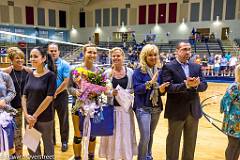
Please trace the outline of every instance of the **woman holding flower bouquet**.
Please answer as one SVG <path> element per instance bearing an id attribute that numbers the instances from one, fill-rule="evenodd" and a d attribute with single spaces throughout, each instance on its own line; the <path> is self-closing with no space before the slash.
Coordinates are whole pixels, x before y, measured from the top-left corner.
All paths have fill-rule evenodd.
<path id="1" fill-rule="evenodd" d="M 118 94 L 118 90 L 115 88 L 119 85 L 120 86 L 129 93 L 133 93 L 132 82 L 132 77 L 133 73 L 132 69 L 125 67 L 123 63 L 124 61 L 125 54 L 121 48 L 115 47 L 110 51 L 110 55 L 112 62 L 112 67 L 105 71 L 107 78 L 111 81 L 112 85 L 112 89 L 107 93 L 108 98 L 107 100 L 109 104 L 114 105 L 115 126 L 114 131 L 114 135 L 106 137 L 101 137 L 101 141 L 100 146 L 99 155 L 101 158 L 105 158 L 110 160 L 112 159 L 116 160 L 121 159 L 128 160 L 132 160 L 134 155 L 137 155 L 137 144 L 135 135 L 134 116 L 133 111 L 131 105 L 127 106 L 120 105 L 120 102 L 115 99 Z"/>
<path id="2" fill-rule="evenodd" d="M 165 88 L 169 85 L 169 82 L 163 83 L 162 84 L 160 68 L 159 50 L 157 46 L 150 44 L 146 44 L 143 48 L 140 54 L 140 68 L 135 70 L 133 75 L 134 99 L 134 107 L 139 127 L 140 133 L 140 140 L 138 148 L 138 160 L 153 160 L 152 153 L 153 135 L 157 125 L 160 115 L 161 111 L 163 110 L 163 106 L 161 96 L 165 92 Z"/>
<path id="3" fill-rule="evenodd" d="M 74 129 L 73 149 L 74 151 L 75 160 L 80 160 L 81 158 L 81 152 L 82 148 L 81 146 L 82 136 L 80 130 L 79 124 L 80 120 L 79 115 L 79 110 L 82 106 L 81 102 L 80 97 L 83 98 L 83 97 L 88 98 L 83 95 L 83 83 L 80 83 L 87 79 L 87 74 L 89 73 L 93 73 L 97 71 L 97 67 L 94 64 L 95 59 L 96 61 L 97 55 L 97 50 L 94 44 L 87 44 L 83 46 L 84 60 L 83 64 L 77 67 L 71 71 L 70 80 L 68 88 L 69 93 L 74 96 L 74 99 L 72 113 L 72 118 Z M 89 154 L 88 155 L 88 159 L 90 160 L 94 159 L 94 153 L 95 149 L 96 137 L 91 136 L 90 139 L 88 150 Z"/>

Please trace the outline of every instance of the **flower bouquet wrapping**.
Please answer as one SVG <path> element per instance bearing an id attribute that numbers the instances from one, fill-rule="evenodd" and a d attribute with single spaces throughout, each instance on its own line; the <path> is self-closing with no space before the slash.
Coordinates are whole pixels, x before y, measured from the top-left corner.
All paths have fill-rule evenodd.
<path id="1" fill-rule="evenodd" d="M 15 123 L 13 117 L 16 116 L 16 115 L 18 111 L 14 108 L 8 104 L 7 103 L 4 107 L 0 108 L 0 157 L 2 157 L 2 159 L 9 159 L 9 153 L 12 153 L 14 148 L 14 141 L 13 143 L 14 137 Z M 1 97 L 0 99 L 1 101 Z"/>
<path id="2" fill-rule="evenodd" d="M 0 113 L 0 157 L 2 157 L 4 159 L 9 159 L 9 152 L 10 154 L 13 150 L 14 146 L 13 138 L 14 140 L 14 128 L 15 124 L 12 116 L 10 115 L 12 114 L 5 111 L 1 110 Z"/>

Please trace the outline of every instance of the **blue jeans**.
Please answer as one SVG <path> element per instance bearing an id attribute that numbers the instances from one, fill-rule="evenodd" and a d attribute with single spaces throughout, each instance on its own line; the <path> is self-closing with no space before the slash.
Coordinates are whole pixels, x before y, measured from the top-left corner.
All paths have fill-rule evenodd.
<path id="1" fill-rule="evenodd" d="M 160 113 L 159 111 L 153 112 L 155 111 L 149 112 L 146 111 L 142 108 L 137 108 L 136 111 L 136 117 L 138 122 L 140 133 L 140 141 L 138 147 L 138 160 L 152 160 L 152 153 L 153 135 L 155 130 L 159 119 L 160 117 Z"/>

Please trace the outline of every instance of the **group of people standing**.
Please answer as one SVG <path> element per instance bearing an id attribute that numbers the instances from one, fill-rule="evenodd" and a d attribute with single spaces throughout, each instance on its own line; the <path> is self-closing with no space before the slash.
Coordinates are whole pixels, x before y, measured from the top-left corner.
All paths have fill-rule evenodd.
<path id="1" fill-rule="evenodd" d="M 169 126 L 169 131 L 167 139 L 167 160 L 175 160 L 179 158 L 179 149 L 182 132 L 184 137 L 183 159 L 194 159 L 194 154 L 197 136 L 198 122 L 201 116 L 200 100 L 198 92 L 204 92 L 207 88 L 207 84 L 202 75 L 201 66 L 197 64 L 188 62 L 191 55 L 191 44 L 182 42 L 178 44 L 176 51 L 177 55 L 175 60 L 167 64 L 162 67 L 159 56 L 159 50 L 156 45 L 148 44 L 144 46 L 139 56 L 140 62 L 140 67 L 133 71 L 129 68 L 124 66 L 125 52 L 120 48 L 116 47 L 110 50 L 110 57 L 112 64 L 111 68 L 107 69 L 105 73 L 107 77 L 111 82 L 113 88 L 106 92 L 108 103 L 114 106 L 114 110 L 115 126 L 113 136 L 101 137 L 99 153 L 99 157 L 109 159 L 132 159 L 134 155 L 138 155 L 138 160 L 149 160 L 153 159 L 152 154 L 152 148 L 154 132 L 163 109 L 163 105 L 161 96 L 167 93 L 167 100 L 165 110 L 165 116 L 168 120 Z M 133 107 L 126 112 L 115 99 L 119 91 L 115 89 L 118 84 L 129 93 L 134 93 L 134 100 Z M 96 46 L 89 44 L 83 47 L 84 61 L 81 66 L 93 72 L 97 69 L 94 63 L 97 53 Z M 79 122 L 78 113 L 73 113 L 73 118 L 76 124 L 74 126 L 74 147 L 75 159 L 81 159 L 81 145 L 82 137 L 79 128 Z M 77 102 L 77 96 L 82 95 L 74 82 L 73 76 L 70 80 L 69 90 Z M 137 148 L 133 117 L 135 112 L 140 132 L 140 140 Z M 93 158 L 95 145 L 96 137 L 90 137 L 89 152 L 89 159 Z"/>
<path id="2" fill-rule="evenodd" d="M 167 93 L 167 99 L 165 109 L 164 117 L 168 119 L 168 133 L 166 141 L 166 160 L 175 160 L 179 159 L 179 152 L 181 137 L 183 133 L 183 146 L 182 159 L 187 160 L 194 159 L 194 154 L 196 143 L 199 120 L 202 116 L 199 93 L 207 90 L 207 83 L 203 77 L 200 65 L 190 62 L 191 52 L 191 45 L 186 42 L 180 42 L 176 48 L 176 59 L 162 66 L 159 56 L 159 50 L 157 46 L 152 44 L 148 44 L 144 46 L 139 56 L 140 62 L 140 67 L 134 70 L 124 66 L 125 52 L 120 48 L 116 47 L 110 50 L 110 57 L 112 64 L 104 73 L 113 86 L 104 93 L 107 97 L 107 103 L 114 106 L 114 131 L 112 136 L 102 137 L 100 141 L 99 157 L 109 159 L 121 159 L 132 160 L 134 155 L 138 155 L 138 160 L 153 160 L 152 148 L 154 133 L 158 123 L 163 107 L 161 97 Z M 31 50 L 30 58 L 34 71 L 24 66 L 24 54 L 19 48 L 9 48 L 8 53 L 13 65 L 5 70 L 9 75 L 0 71 L 0 77 L 8 77 L 3 79 L 7 81 L 0 99 L 0 109 L 4 108 L 5 104 L 13 103 L 11 106 L 18 109 L 19 113 L 23 111 L 25 119 L 29 128 L 33 127 L 42 133 L 42 137 L 44 149 L 44 156 L 54 158 L 54 110 L 57 110 L 60 123 L 60 128 L 62 147 L 63 152 L 67 151 L 68 147 L 69 126 L 68 117 L 68 91 L 74 98 L 73 106 L 78 103 L 78 96 L 82 95 L 81 88 L 75 84 L 76 79 L 70 70 L 70 66 L 65 61 L 59 57 L 60 53 L 57 44 L 53 43 L 48 45 L 48 51 L 44 51 L 41 47 L 36 47 Z M 72 112 L 72 118 L 74 129 L 73 147 L 75 160 L 81 160 L 82 143 L 82 136 L 79 125 L 80 120 L 78 112 Z M 95 72 L 99 69 L 94 63 L 97 57 L 97 49 L 95 45 L 91 44 L 87 44 L 83 46 L 83 51 L 84 61 L 80 66 L 90 71 Z M 116 99 L 118 92 L 115 88 L 119 85 L 129 93 L 134 93 L 134 101 L 132 107 L 126 112 Z M 96 141 L 96 137 L 91 136 L 88 148 L 88 159 L 94 159 Z M 140 140 L 138 146 L 135 135 L 134 112 L 136 116 L 140 134 Z M 13 155 L 22 155 L 22 146 L 21 141 L 15 140 L 15 147 L 16 151 Z M 41 151 L 39 146 L 36 152 L 29 151 L 30 155 L 37 156 L 41 156 Z M 18 139 L 22 139 L 22 134 L 20 131 L 14 136 Z M 17 128 L 21 130 L 22 123 L 18 122 Z M 17 90 L 16 102 L 12 101 Z M 18 113 L 15 119 L 21 119 L 21 115 Z"/>
<path id="3" fill-rule="evenodd" d="M 7 104 L 11 103 L 11 108 L 15 109 L 17 113 L 12 116 L 15 122 L 8 124 L 12 124 L 12 126 L 1 126 L 4 130 L 11 131 L 15 130 L 15 134 L 8 134 L 9 149 L 11 149 L 10 155 L 10 159 L 19 159 L 23 158 L 22 131 L 22 112 L 24 115 L 26 127 L 30 129 L 33 127 L 41 133 L 44 149 L 43 157 L 41 153 L 40 143 L 38 146 L 36 151 L 34 153 L 32 150 L 28 149 L 31 159 L 39 159 L 44 158 L 49 159 L 54 159 L 54 114 L 56 108 L 60 122 L 60 128 L 62 144 L 62 151 L 66 151 L 68 146 L 68 117 L 68 95 L 67 90 L 70 68 L 67 62 L 59 58 L 59 54 L 58 45 L 54 43 L 49 44 L 47 49 L 40 47 L 34 47 L 30 53 L 30 58 L 31 64 L 34 69 L 24 66 L 24 53 L 18 47 L 11 47 L 6 51 L 11 62 L 11 66 L 3 69 L 0 73 L 4 77 L 2 80 L 7 82 L 1 84 L 5 85 L 1 91 L 4 95 L 1 95 L 1 109 L 9 111 L 5 109 Z"/>

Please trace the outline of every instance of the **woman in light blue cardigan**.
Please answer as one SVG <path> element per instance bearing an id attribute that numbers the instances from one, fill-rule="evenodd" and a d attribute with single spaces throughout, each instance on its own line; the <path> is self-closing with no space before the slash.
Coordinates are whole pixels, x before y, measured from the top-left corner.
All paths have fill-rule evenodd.
<path id="1" fill-rule="evenodd" d="M 99 157 L 109 159 L 117 159 L 132 160 L 133 156 L 137 154 L 137 146 L 135 133 L 134 116 L 132 109 L 132 105 L 130 106 L 121 106 L 116 99 L 115 96 L 117 96 L 118 92 L 115 88 L 119 85 L 129 93 L 133 93 L 132 81 L 132 77 L 133 73 L 132 69 L 125 67 L 123 63 L 125 54 L 121 48 L 115 47 L 110 52 L 110 56 L 112 61 L 113 67 L 108 69 L 105 71 L 107 79 L 111 80 L 112 88 L 107 95 L 107 100 L 108 104 L 114 105 L 114 117 L 115 115 L 114 134 L 111 136 L 101 138 L 99 154 Z"/>
<path id="2" fill-rule="evenodd" d="M 13 158 L 15 154 L 14 143 L 14 126 L 15 126 L 13 117 L 16 115 L 17 111 L 12 107 L 11 107 L 10 103 L 15 96 L 16 94 L 15 88 L 12 80 L 10 76 L 6 73 L 0 70 L 0 157 L 3 156 L 1 157 L 9 156 L 9 158 Z"/>

